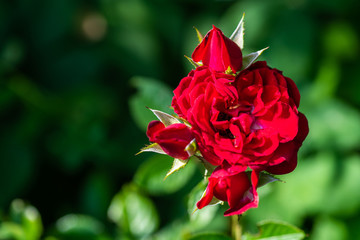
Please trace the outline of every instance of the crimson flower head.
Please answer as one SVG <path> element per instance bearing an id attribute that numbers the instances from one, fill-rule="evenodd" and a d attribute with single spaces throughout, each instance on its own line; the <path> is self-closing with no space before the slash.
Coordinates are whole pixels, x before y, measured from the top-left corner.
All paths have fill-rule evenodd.
<path id="1" fill-rule="evenodd" d="M 183 160 L 187 159 L 191 156 L 186 150 L 186 148 L 194 138 L 189 128 L 184 124 L 180 123 L 172 124 L 166 127 L 161 121 L 153 121 L 149 123 L 147 131 L 147 135 L 150 141 L 159 144 L 163 151 L 170 156 L 176 158 Z"/>
<path id="2" fill-rule="evenodd" d="M 242 66 L 242 53 L 240 47 L 234 42 L 225 36 L 224 35 L 221 30 L 214 26 L 206 35 L 202 41 L 196 48 L 192 54 L 192 59 L 196 62 L 202 61 L 203 65 L 207 66 L 211 69 L 218 72 L 224 72 L 230 68 L 235 74 Z"/>

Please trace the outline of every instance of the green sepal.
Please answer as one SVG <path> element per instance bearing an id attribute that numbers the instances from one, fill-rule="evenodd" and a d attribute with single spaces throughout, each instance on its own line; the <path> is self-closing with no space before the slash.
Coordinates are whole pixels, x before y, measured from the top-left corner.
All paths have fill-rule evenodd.
<path id="1" fill-rule="evenodd" d="M 190 155 L 188 156 L 193 156 L 197 151 L 197 146 L 195 138 L 185 147 L 185 151 L 188 151 L 186 152 Z"/>
<path id="2" fill-rule="evenodd" d="M 193 28 L 194 28 L 197 34 L 197 35 L 199 42 L 200 43 L 201 43 L 204 37 L 203 36 L 199 30 L 194 26 Z"/>
<path id="3" fill-rule="evenodd" d="M 172 124 L 179 123 L 181 123 L 176 117 L 172 116 L 171 115 L 161 111 L 148 108 L 148 109 L 154 113 L 154 114 L 166 127 Z"/>
<path id="4" fill-rule="evenodd" d="M 243 15 L 238 25 L 235 30 L 230 37 L 230 39 L 236 43 L 240 48 L 242 50 L 244 46 L 244 21 L 245 13 L 243 13 Z"/>
<path id="5" fill-rule="evenodd" d="M 153 152 L 161 154 L 166 154 L 162 149 L 158 143 L 153 143 L 149 145 L 142 148 L 141 149 L 136 155 L 137 155 L 143 152 Z"/>
<path id="6" fill-rule="evenodd" d="M 186 166 L 189 160 L 190 159 L 183 160 L 179 160 L 181 159 L 174 158 L 173 164 L 171 168 L 166 175 L 164 179 L 164 180 L 172 174 L 176 172 L 182 168 Z"/>
<path id="7" fill-rule="evenodd" d="M 194 213 L 198 210 L 199 210 L 196 205 L 196 204 L 199 200 L 203 198 L 203 197 L 206 193 L 207 183 L 208 181 L 206 180 L 202 180 L 204 181 L 200 181 L 198 185 L 194 187 L 192 191 L 190 192 L 188 202 L 188 211 L 190 218 L 191 218 Z M 213 198 L 209 204 L 207 206 L 215 205 L 219 204 L 223 205 L 225 203 L 215 197 L 213 197 Z"/>
<path id="8" fill-rule="evenodd" d="M 285 182 L 269 173 L 265 172 L 260 172 L 258 181 L 257 188 L 261 187 L 269 183 L 278 181 L 283 182 Z M 246 173 L 249 179 L 251 179 L 251 175 L 252 171 L 246 171 Z"/>
<path id="9" fill-rule="evenodd" d="M 202 66 L 202 64 L 196 62 L 191 58 L 185 55 L 183 56 L 196 68 Z"/>
<path id="10" fill-rule="evenodd" d="M 249 67 L 252 63 L 256 61 L 259 56 L 266 50 L 270 47 L 266 47 L 266 48 L 260 50 L 256 52 L 251 53 L 243 57 L 243 64 L 241 70 L 243 70 Z"/>

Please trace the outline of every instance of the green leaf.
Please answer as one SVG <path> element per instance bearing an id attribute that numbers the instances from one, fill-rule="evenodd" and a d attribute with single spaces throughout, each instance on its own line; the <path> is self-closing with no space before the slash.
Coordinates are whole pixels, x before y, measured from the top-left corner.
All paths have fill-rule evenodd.
<path id="1" fill-rule="evenodd" d="M 196 204 L 202 197 L 204 193 L 207 186 L 207 181 L 203 180 L 204 181 L 199 182 L 199 184 L 193 188 L 189 195 L 187 203 L 188 211 L 191 223 L 191 227 L 196 229 L 197 228 L 203 227 L 207 225 L 211 222 L 212 222 L 215 216 L 218 209 L 218 205 L 208 206 L 200 210 L 198 210 Z"/>
<path id="2" fill-rule="evenodd" d="M 266 221 L 261 222 L 257 225 L 260 231 L 257 235 L 253 235 L 248 233 L 246 233 L 243 237 L 244 240 L 300 240 L 305 238 L 305 233 L 300 229 L 288 223 L 283 222 L 279 221 L 270 220 L 266 220 Z"/>
<path id="3" fill-rule="evenodd" d="M 156 230 L 159 224 L 159 218 L 156 210 L 151 200 L 145 196 L 140 193 L 134 186 L 130 185 L 125 185 L 119 193 L 115 195 L 111 202 L 110 206 L 108 210 L 108 217 L 119 226 L 121 230 L 134 236 L 146 236 L 150 234 Z"/>
<path id="4" fill-rule="evenodd" d="M 244 13 L 238 25 L 235 30 L 232 34 L 230 38 L 233 42 L 234 41 L 242 50 L 244 46 L 244 21 L 245 13 Z"/>
<path id="5" fill-rule="evenodd" d="M 0 239 L 9 239 L 22 240 L 26 240 L 26 236 L 24 231 L 20 225 L 12 222 L 2 222 L 0 225 Z"/>
<path id="6" fill-rule="evenodd" d="M 196 203 L 201 199 L 205 190 L 207 186 L 207 181 L 203 180 L 204 181 L 201 181 L 193 188 L 188 197 L 187 208 L 188 206 L 188 213 L 190 217 L 191 220 L 193 215 L 197 210 Z"/>
<path id="7" fill-rule="evenodd" d="M 189 238 L 187 239 L 189 240 L 231 240 L 231 238 L 230 237 L 223 234 L 217 233 L 201 233 L 203 234 L 198 234 L 193 236 Z"/>
<path id="8" fill-rule="evenodd" d="M 159 81 L 153 79 L 142 77 L 135 77 L 130 80 L 131 85 L 135 87 L 138 90 L 136 94 L 132 96 L 129 100 L 130 110 L 132 117 L 135 121 L 139 127 L 145 131 L 150 121 L 154 120 L 154 117 L 152 113 L 148 111 L 145 107 L 154 108 L 164 111 L 169 112 L 173 95 L 171 89 L 163 83 Z"/>
<path id="9" fill-rule="evenodd" d="M 10 209 L 10 213 L 11 217 L 14 222 L 19 224 L 22 229 L 23 232 L 26 239 L 31 240 L 35 240 L 39 239 L 41 235 L 43 230 L 42 221 L 39 213 L 37 209 L 31 205 L 27 204 L 22 200 L 18 199 L 15 199 L 11 204 Z"/>
<path id="10" fill-rule="evenodd" d="M 310 235 L 312 240 L 329 240 L 348 239 L 358 239 L 357 237 L 350 235 L 352 237 L 350 238 L 348 233 L 346 224 L 342 221 L 338 219 L 333 218 L 326 216 L 319 216 L 315 219 L 314 223 L 311 235 Z"/>
<path id="11" fill-rule="evenodd" d="M 103 224 L 96 219 L 90 216 L 78 214 L 68 214 L 58 219 L 55 225 L 57 231 L 61 237 L 68 239 L 74 238 L 78 239 L 79 238 L 84 239 L 85 237 L 89 239 L 97 239 L 96 237 L 100 235 L 104 232 L 104 228 Z"/>
<path id="12" fill-rule="evenodd" d="M 195 172 L 196 167 L 192 160 L 179 172 L 176 172 L 164 180 L 165 177 L 172 166 L 173 158 L 166 155 L 155 155 L 149 159 L 140 166 L 135 174 L 134 178 L 134 182 L 144 189 L 150 194 L 155 195 L 168 194 L 177 191 L 185 185 L 186 185 Z"/>

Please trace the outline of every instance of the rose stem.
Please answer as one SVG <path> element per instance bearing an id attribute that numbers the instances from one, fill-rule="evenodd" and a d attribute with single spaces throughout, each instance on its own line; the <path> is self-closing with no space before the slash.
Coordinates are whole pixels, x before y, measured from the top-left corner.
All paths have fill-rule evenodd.
<path id="1" fill-rule="evenodd" d="M 231 225 L 232 235 L 235 240 L 241 240 L 242 236 L 241 237 L 242 232 L 242 228 L 240 224 L 240 219 L 241 215 L 233 215 L 232 217 L 231 215 L 231 220 L 232 224 Z"/>

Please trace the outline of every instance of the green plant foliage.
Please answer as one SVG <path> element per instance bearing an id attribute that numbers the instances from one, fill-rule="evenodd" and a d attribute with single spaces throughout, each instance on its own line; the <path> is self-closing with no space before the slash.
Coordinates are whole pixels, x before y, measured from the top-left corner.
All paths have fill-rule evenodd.
<path id="1" fill-rule="evenodd" d="M 115 195 L 111 202 L 110 206 L 108 210 L 108 217 L 119 226 L 122 231 L 130 235 L 139 237 L 148 235 L 154 232 L 158 228 L 159 222 L 159 218 L 156 210 L 151 200 L 142 194 L 137 190 L 135 186 L 131 185 L 125 185 L 119 193 Z"/>
<path id="2" fill-rule="evenodd" d="M 300 229 L 294 226 L 284 222 L 265 220 L 267 221 L 259 222 L 258 227 L 260 232 L 256 235 L 246 234 L 244 236 L 244 240 L 300 240 L 305 238 L 305 233 Z"/>
<path id="3" fill-rule="evenodd" d="M 316 219 L 313 231 L 310 235 L 310 239 L 313 240 L 337 240 L 350 239 L 346 227 L 344 223 L 335 219 L 325 216 L 321 216 Z M 357 239 L 353 236 L 352 237 L 353 239 Z"/>
<path id="4" fill-rule="evenodd" d="M 104 225 L 100 222 L 94 218 L 90 216 L 78 214 L 71 214 L 64 216 L 57 220 L 56 225 L 55 223 L 57 233 L 55 234 L 61 239 L 81 239 L 86 240 L 84 239 L 95 240 L 110 240 L 110 238 L 104 236 Z"/>
<path id="5" fill-rule="evenodd" d="M 144 107 L 147 107 L 169 113 L 171 112 L 170 107 L 173 95 L 171 89 L 163 83 L 159 81 L 153 79 L 141 77 L 135 77 L 130 80 L 131 85 L 136 88 L 138 92 L 130 98 L 129 103 L 131 113 L 133 118 L 137 124 L 141 129 L 146 130 L 148 124 L 151 120 L 155 120 L 156 118 L 153 113 Z"/>
<path id="6" fill-rule="evenodd" d="M 207 185 L 207 181 L 201 181 L 190 193 L 188 197 L 188 202 L 187 206 L 188 212 L 190 219 L 191 225 L 193 229 L 200 228 L 206 226 L 211 222 L 214 220 L 215 216 L 218 212 L 218 205 L 208 206 L 200 210 L 196 208 L 196 203 L 200 200 L 204 193 Z"/>
<path id="7" fill-rule="evenodd" d="M 226 36 L 230 37 L 244 13 L 245 42 L 243 56 L 260 49 L 270 47 L 258 59 L 268 61 L 270 66 L 281 70 L 295 81 L 301 94 L 300 109 L 309 120 L 310 132 L 300 151 L 296 171 L 280 177 L 285 182 L 276 181 L 259 188 L 259 207 L 248 211 L 242 216 L 243 232 L 256 231 L 256 224 L 265 219 L 280 219 L 305 229 L 311 240 L 336 239 L 360 239 L 360 193 L 359 189 L 360 175 L 360 106 L 359 15 L 360 1 L 350 0 L 289 0 L 221 1 L 189 0 L 181 1 L 117 0 L 57 0 L 39 1 L 13 0 L 0 2 L 0 239 L 9 240 L 81 240 L 111 240 L 183 240 L 209 231 L 221 233 L 229 233 L 229 220 L 222 215 L 227 206 L 217 205 L 204 208 L 193 213 L 195 205 L 205 189 L 206 183 L 198 185 L 186 199 L 187 190 L 196 186 L 201 177 L 195 175 L 196 167 L 192 158 L 185 167 L 163 180 L 173 163 L 173 159 L 151 153 L 144 153 L 134 156 L 148 141 L 145 132 L 148 122 L 157 118 L 146 106 L 172 114 L 171 103 L 172 91 L 193 67 L 183 56 L 190 56 L 198 42 L 195 25 L 204 36 L 212 25 L 221 28 Z M 60 231 L 59 226 L 68 226 L 68 231 Z"/>
<path id="8" fill-rule="evenodd" d="M 159 195 L 172 193 L 178 190 L 187 184 L 195 172 L 196 166 L 192 159 L 182 168 L 167 177 L 166 176 L 172 166 L 174 159 L 166 155 L 162 155 L 156 154 L 150 158 L 139 167 L 134 177 L 134 182 L 145 190 L 152 195 Z"/>
<path id="9" fill-rule="evenodd" d="M 36 208 L 26 203 L 23 200 L 17 199 L 11 203 L 10 210 L 10 221 L 4 222 L 0 225 L 0 239 L 5 239 L 28 240 L 38 240 L 42 234 L 43 230 L 42 220 L 38 211 Z"/>
<path id="10" fill-rule="evenodd" d="M 231 240 L 231 238 L 225 235 L 217 233 L 205 233 L 201 234 L 198 234 L 187 239 L 190 240 Z"/>
<path id="11" fill-rule="evenodd" d="M 0 239 L 9 239 L 22 240 L 26 240 L 25 234 L 21 226 L 15 223 L 11 222 L 2 222 L 0 226 Z"/>

